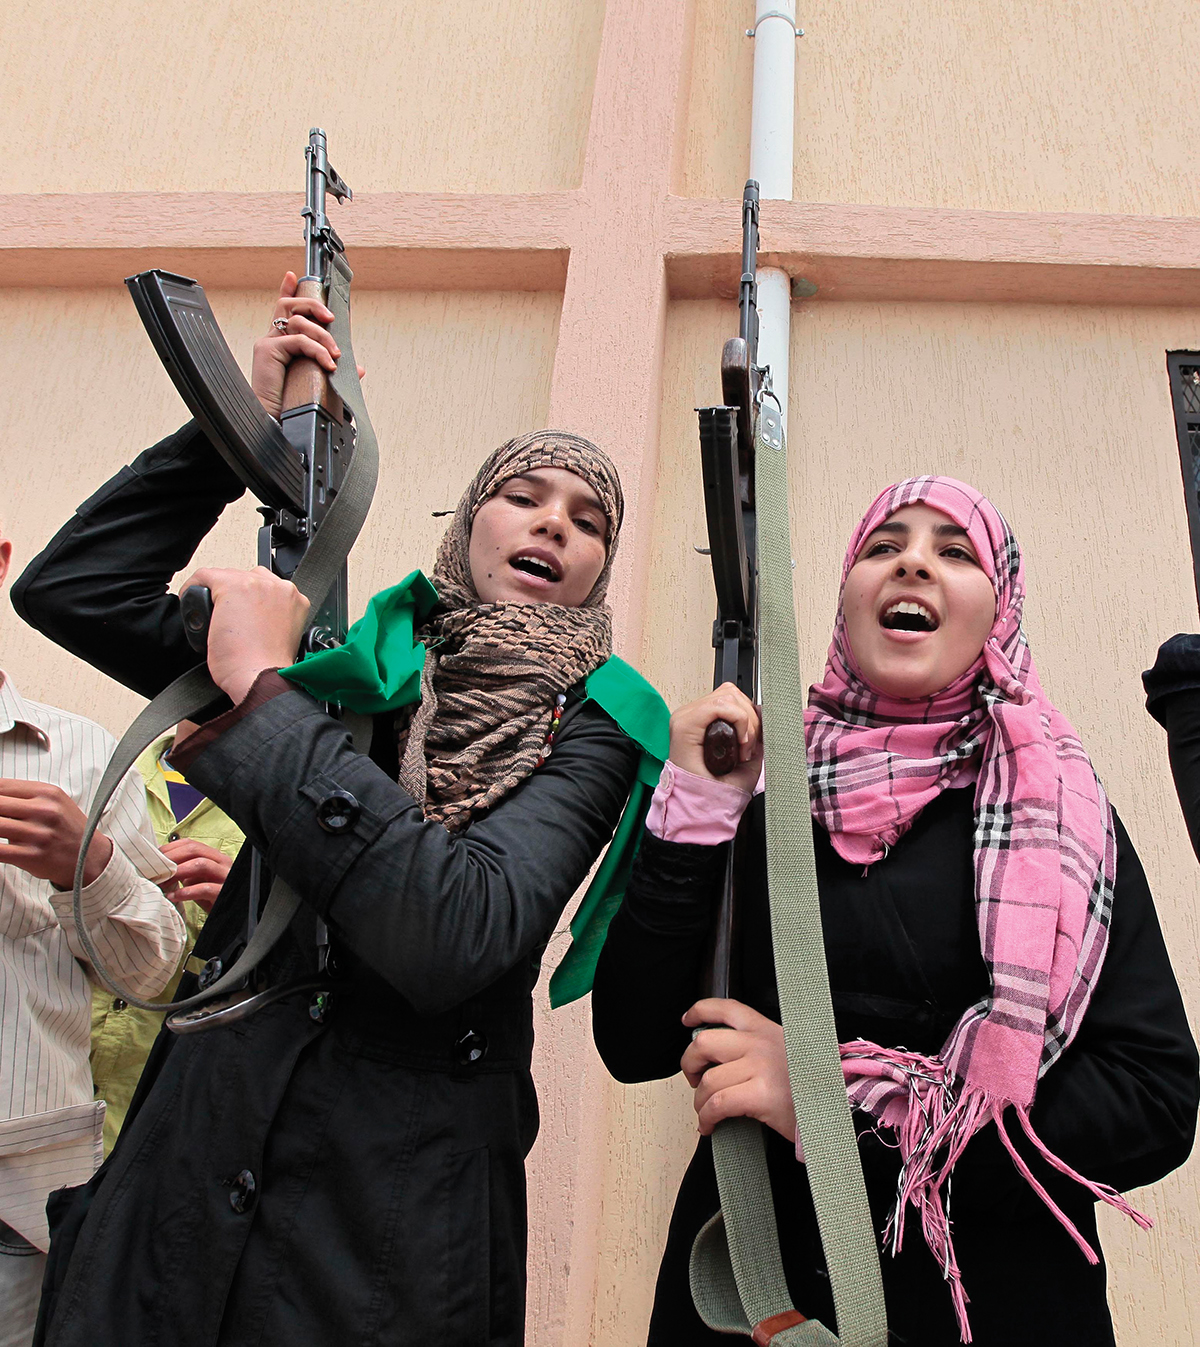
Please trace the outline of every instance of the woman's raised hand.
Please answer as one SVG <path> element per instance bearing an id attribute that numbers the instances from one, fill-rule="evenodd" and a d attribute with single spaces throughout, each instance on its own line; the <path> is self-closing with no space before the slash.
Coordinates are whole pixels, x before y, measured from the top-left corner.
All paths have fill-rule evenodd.
<path id="1" fill-rule="evenodd" d="M 677 767 L 700 776 L 713 777 L 704 764 L 703 749 L 705 733 L 711 723 L 723 719 L 734 727 L 739 747 L 739 765 L 719 779 L 748 792 L 753 790 L 760 774 L 762 762 L 761 724 L 759 713 L 748 697 L 732 683 L 725 683 L 704 697 L 686 705 L 673 713 L 670 722 L 670 759 Z"/>
<path id="2" fill-rule="evenodd" d="M 683 1017 L 683 1023 L 692 1028 L 704 1026 L 681 1057 L 681 1068 L 693 1090 L 701 1135 L 709 1135 L 718 1122 L 731 1117 L 752 1117 L 795 1142 L 796 1124 L 782 1026 L 740 1002 L 729 999 L 708 998 L 695 1003 Z"/>
<path id="3" fill-rule="evenodd" d="M 267 412 L 278 419 L 281 411 L 283 388 L 287 366 L 297 355 L 313 359 L 327 372 L 333 373 L 340 352 L 325 324 L 333 320 L 333 313 L 317 299 L 296 297 L 298 277 L 289 270 L 283 279 L 268 333 L 254 342 L 251 385 Z"/>
<path id="4" fill-rule="evenodd" d="M 261 566 L 250 570 L 203 568 L 187 578 L 180 591 L 192 585 L 208 587 L 212 594 L 213 612 L 208 634 L 207 663 L 212 679 L 237 705 L 263 670 L 288 666 L 296 661 L 299 642 L 305 628 L 310 603 L 290 581 L 280 578 Z"/>
<path id="5" fill-rule="evenodd" d="M 277 419 L 281 415 L 283 389 L 287 367 L 296 356 L 314 359 L 327 373 L 333 373 L 341 353 L 326 325 L 333 320 L 333 314 L 320 300 L 295 296 L 299 278 L 289 270 L 283 279 L 268 333 L 255 342 L 253 350 L 251 385 L 266 411 Z M 359 378 L 364 377 L 364 368 L 358 365 Z"/>

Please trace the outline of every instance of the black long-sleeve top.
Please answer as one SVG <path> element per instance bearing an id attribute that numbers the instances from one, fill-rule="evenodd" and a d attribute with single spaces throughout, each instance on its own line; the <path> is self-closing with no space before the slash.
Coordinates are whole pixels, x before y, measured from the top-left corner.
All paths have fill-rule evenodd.
<path id="1" fill-rule="evenodd" d="M 1118 866 L 1109 947 L 1102 972 L 1075 1040 L 1040 1083 L 1031 1120 L 1048 1147 L 1079 1172 L 1122 1190 L 1153 1182 L 1183 1162 L 1192 1146 L 1198 1099 L 1197 1056 L 1140 861 L 1118 820 Z M 963 1011 L 989 991 L 974 911 L 973 790 L 950 791 L 928 806 L 887 856 L 864 871 L 839 858 L 821 827 L 814 827 L 823 924 L 838 1036 L 936 1054 Z M 1091 1269 L 1058 1222 L 1020 1178 L 990 1125 L 973 1138 L 954 1171 L 951 1213 L 976 1344 L 1098 1344 L 1112 1341 L 1102 1265 Z M 707 936 L 723 867 L 711 848 L 667 843 L 647 835 L 624 903 L 612 924 L 592 992 L 594 1033 L 600 1053 L 615 1077 L 631 1083 L 673 1075 L 691 1035 L 679 1019 L 697 997 Z M 660 1277 L 650 1340 L 654 1347 L 724 1341 L 698 1322 L 687 1290 L 687 1256 L 693 1237 L 718 1206 L 708 1144 L 702 1142 L 682 1186 Z M 832 1307 L 806 1180 L 789 1143 L 770 1133 L 768 1151 L 789 1280 L 799 1309 L 830 1324 Z M 948 1291 L 912 1222 L 900 1256 L 882 1259 L 893 1340 L 928 1345 L 958 1342 Z M 732 994 L 766 1015 L 779 1020 L 765 889 L 765 848 L 761 797 L 750 806 L 741 925 Z M 877 1231 L 882 1229 L 895 1193 L 898 1159 L 860 1116 L 860 1147 Z M 1033 1169 L 1094 1246 L 1097 1231 L 1090 1194 L 1033 1158 Z"/>

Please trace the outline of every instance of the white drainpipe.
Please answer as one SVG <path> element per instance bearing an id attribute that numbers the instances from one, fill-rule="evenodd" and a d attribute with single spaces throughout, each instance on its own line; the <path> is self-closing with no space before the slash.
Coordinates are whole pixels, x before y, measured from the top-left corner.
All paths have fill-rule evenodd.
<path id="1" fill-rule="evenodd" d="M 757 0 L 756 23 L 753 32 L 755 51 L 749 176 L 759 182 L 761 200 L 792 200 L 793 189 L 794 91 L 797 35 L 794 0 Z M 787 273 L 774 267 L 758 271 L 759 363 L 770 366 L 773 387 L 781 403 L 786 429 L 791 301 L 791 280 Z"/>

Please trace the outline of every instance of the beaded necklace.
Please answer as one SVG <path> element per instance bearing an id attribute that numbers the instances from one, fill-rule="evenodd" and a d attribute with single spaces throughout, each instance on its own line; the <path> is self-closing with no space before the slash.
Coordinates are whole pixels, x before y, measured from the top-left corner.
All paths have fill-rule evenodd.
<path id="1" fill-rule="evenodd" d="M 565 694 L 558 694 L 556 697 L 550 727 L 543 747 L 535 765 L 535 770 L 540 767 L 551 754 L 557 731 L 559 727 L 566 700 Z"/>

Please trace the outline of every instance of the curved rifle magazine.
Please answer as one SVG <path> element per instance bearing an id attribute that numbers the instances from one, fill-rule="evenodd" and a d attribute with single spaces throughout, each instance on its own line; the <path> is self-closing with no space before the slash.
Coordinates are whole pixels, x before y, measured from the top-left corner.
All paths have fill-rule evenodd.
<path id="1" fill-rule="evenodd" d="M 303 517 L 307 512 L 304 466 L 299 452 L 288 442 L 278 424 L 262 407 L 227 345 L 202 287 L 194 280 L 155 268 L 127 278 L 126 283 L 149 337 L 183 400 L 215 448 L 256 497 L 266 505 Z"/>

